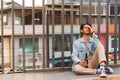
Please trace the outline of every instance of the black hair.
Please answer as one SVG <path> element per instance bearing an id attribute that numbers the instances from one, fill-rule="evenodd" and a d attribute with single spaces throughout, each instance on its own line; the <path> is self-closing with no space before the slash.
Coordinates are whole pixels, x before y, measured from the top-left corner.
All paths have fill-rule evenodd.
<path id="1" fill-rule="evenodd" d="M 83 23 L 85 24 L 82 24 L 81 23 L 80 30 L 83 30 L 84 26 L 85 25 L 90 25 L 88 26 L 92 27 L 92 25 L 88 23 Z M 81 33 L 80 31 L 80 37 L 84 36 L 83 35 L 82 31 Z"/>

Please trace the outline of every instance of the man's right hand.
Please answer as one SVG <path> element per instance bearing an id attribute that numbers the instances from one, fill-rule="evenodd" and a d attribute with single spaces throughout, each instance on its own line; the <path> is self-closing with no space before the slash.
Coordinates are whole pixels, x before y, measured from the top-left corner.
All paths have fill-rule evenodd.
<path id="1" fill-rule="evenodd" d="M 83 60 L 77 63 L 83 67 L 87 67 L 88 66 L 87 61 Z"/>

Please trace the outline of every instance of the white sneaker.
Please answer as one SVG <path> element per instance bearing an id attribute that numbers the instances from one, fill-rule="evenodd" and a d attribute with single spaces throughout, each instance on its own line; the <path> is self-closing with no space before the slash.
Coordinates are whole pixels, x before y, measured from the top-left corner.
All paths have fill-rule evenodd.
<path id="1" fill-rule="evenodd" d="M 108 67 L 105 67 L 105 73 L 108 74 L 112 74 L 114 72 L 112 68 Z M 101 74 L 101 69 L 97 69 L 97 74 Z"/>
<path id="2" fill-rule="evenodd" d="M 105 64 L 100 64 L 100 77 L 103 78 L 107 77 L 106 71 L 105 68 Z"/>
<path id="3" fill-rule="evenodd" d="M 105 70 L 106 74 L 112 74 L 113 73 L 113 69 L 109 67 L 105 67 Z"/>

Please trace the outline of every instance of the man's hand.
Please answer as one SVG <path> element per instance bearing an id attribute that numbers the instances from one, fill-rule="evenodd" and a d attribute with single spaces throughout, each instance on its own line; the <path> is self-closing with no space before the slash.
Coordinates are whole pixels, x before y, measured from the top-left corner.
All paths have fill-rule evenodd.
<path id="1" fill-rule="evenodd" d="M 87 67 L 88 66 L 87 61 L 83 60 L 78 63 L 78 64 L 82 66 L 83 67 Z"/>
<path id="2" fill-rule="evenodd" d="M 90 33 L 94 32 L 93 31 L 92 27 L 88 26 L 90 30 Z"/>
<path id="3" fill-rule="evenodd" d="M 90 31 L 91 35 L 95 35 L 95 31 L 93 31 L 93 29 L 89 26 Z"/>

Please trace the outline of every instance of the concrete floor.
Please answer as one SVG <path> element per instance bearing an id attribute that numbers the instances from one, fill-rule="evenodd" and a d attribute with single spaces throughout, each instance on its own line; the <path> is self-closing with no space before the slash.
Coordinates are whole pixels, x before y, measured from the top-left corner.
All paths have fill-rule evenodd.
<path id="1" fill-rule="evenodd" d="M 90 78 L 99 77 L 99 75 L 76 75 L 71 71 L 55 71 L 51 72 L 43 72 L 29 73 L 20 73 L 6 74 L 0 74 L 0 80 L 82 80 L 80 79 L 84 80 L 86 78 Z M 120 74 L 120 67 L 116 67 L 118 68 L 113 68 L 114 72 L 113 75 L 117 75 Z M 110 76 L 112 75 L 107 75 Z M 93 79 L 88 79 L 91 80 Z M 119 78 L 118 80 L 120 80 Z"/>
<path id="2" fill-rule="evenodd" d="M 0 80 L 69 80 L 82 78 L 89 77 L 93 77 L 94 76 L 94 77 L 98 75 L 92 75 L 93 76 L 89 75 L 76 75 L 71 72 L 72 71 L 67 71 L 61 72 L 55 71 L 53 72 L 47 72 L 33 73 L 21 73 L 7 74 L 1 74 L 0 76 Z"/>

